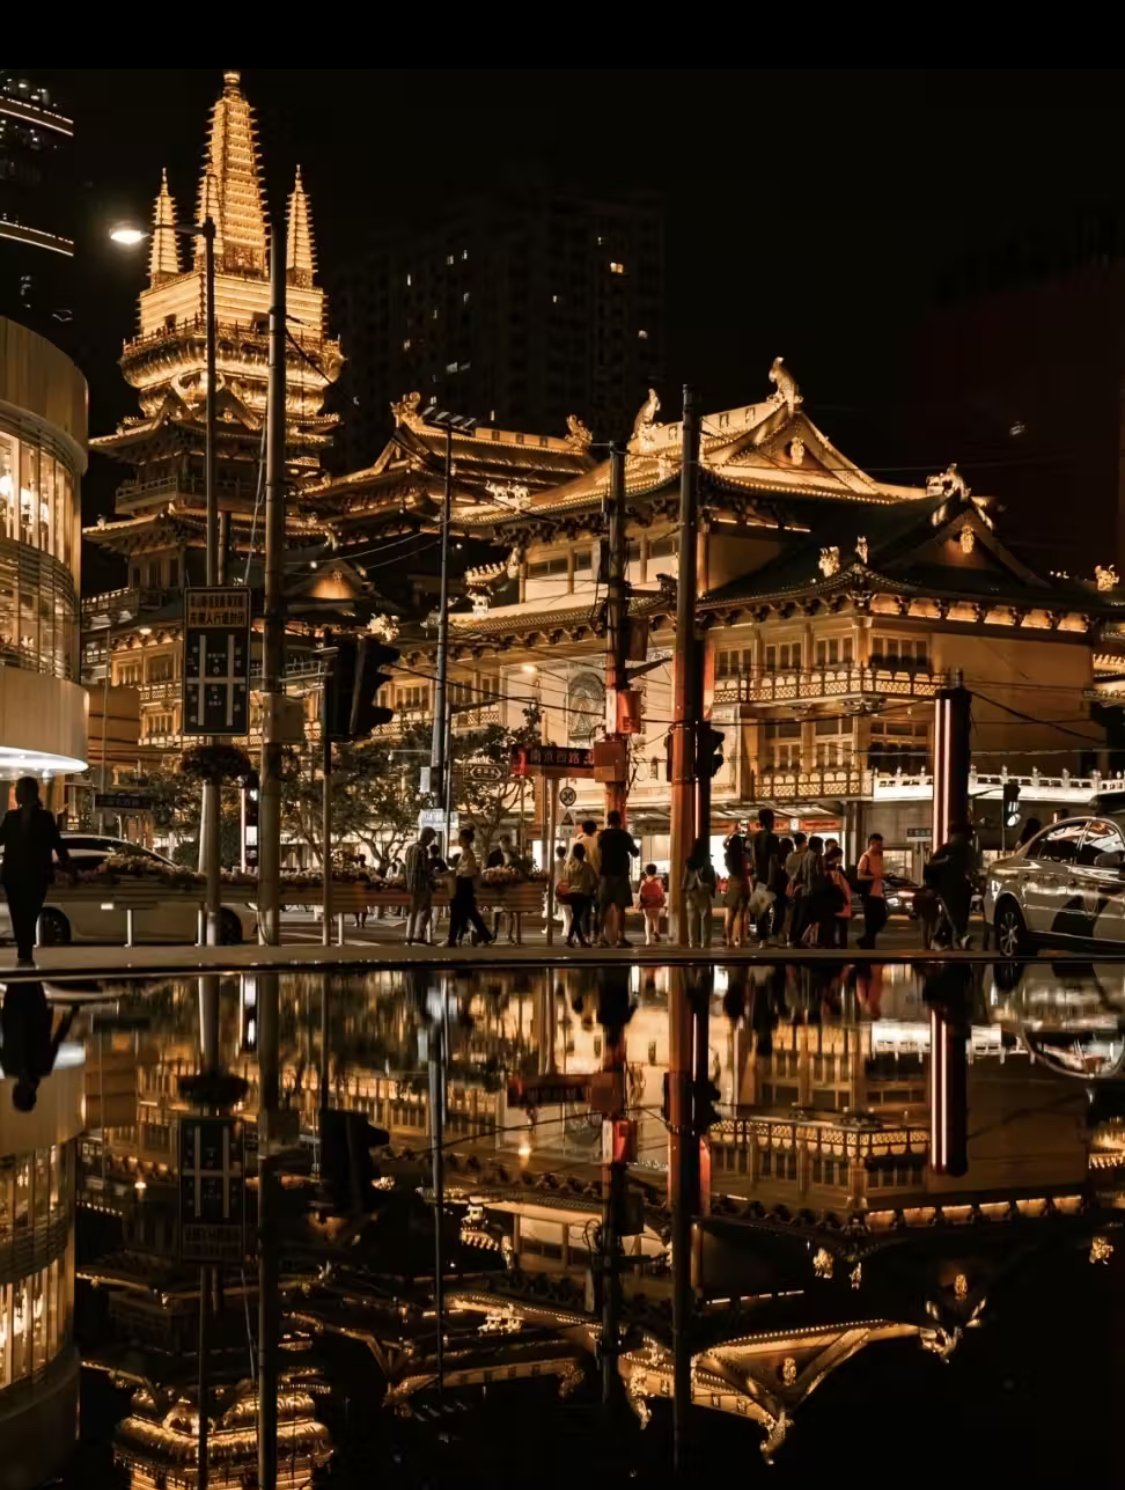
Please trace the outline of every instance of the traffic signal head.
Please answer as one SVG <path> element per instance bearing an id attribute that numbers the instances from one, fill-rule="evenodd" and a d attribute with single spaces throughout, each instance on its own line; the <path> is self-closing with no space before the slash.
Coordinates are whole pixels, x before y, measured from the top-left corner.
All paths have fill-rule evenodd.
<path id="1" fill-rule="evenodd" d="M 718 1109 L 720 1094 L 718 1087 L 708 1079 L 697 1079 L 693 1084 L 693 1127 L 695 1132 L 703 1136 L 722 1120 Z"/>
<path id="2" fill-rule="evenodd" d="M 1013 827 L 1018 823 L 1020 815 L 1018 804 L 1021 789 L 1019 783 L 1008 781 L 1002 786 L 1002 808 L 1003 820 L 1006 827 Z"/>
<path id="3" fill-rule="evenodd" d="M 389 670 L 400 658 L 400 651 L 368 637 L 343 639 L 338 643 L 326 691 L 327 705 L 325 712 L 328 737 L 334 740 L 355 740 L 365 738 L 377 727 L 393 721 L 394 711 L 377 705 L 378 691 L 391 680 Z"/>
<path id="4" fill-rule="evenodd" d="M 349 737 L 353 739 L 365 738 L 378 726 L 390 723 L 394 717 L 394 710 L 380 706 L 377 701 L 380 690 L 391 681 L 391 668 L 400 661 L 400 651 L 368 637 L 359 639 L 350 721 Z"/>
<path id="5" fill-rule="evenodd" d="M 724 733 L 715 729 L 705 721 L 698 725 L 696 774 L 699 779 L 714 778 L 722 768 L 723 760 Z"/>

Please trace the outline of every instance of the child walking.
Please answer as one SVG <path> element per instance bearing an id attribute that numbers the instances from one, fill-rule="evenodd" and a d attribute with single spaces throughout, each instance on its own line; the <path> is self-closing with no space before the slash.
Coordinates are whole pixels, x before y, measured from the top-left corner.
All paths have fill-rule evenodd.
<path id="1" fill-rule="evenodd" d="M 639 902 L 645 919 L 645 945 L 651 945 L 660 942 L 659 928 L 661 915 L 666 903 L 666 896 L 662 880 L 658 875 L 656 864 L 647 864 L 645 868 L 639 891 Z"/>

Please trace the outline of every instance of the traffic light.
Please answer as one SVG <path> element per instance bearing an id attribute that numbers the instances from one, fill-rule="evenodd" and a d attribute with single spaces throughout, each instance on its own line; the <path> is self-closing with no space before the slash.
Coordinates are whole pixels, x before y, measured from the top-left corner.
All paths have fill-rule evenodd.
<path id="1" fill-rule="evenodd" d="M 697 726 L 696 774 L 699 779 L 714 778 L 722 768 L 724 758 L 723 755 L 724 733 L 713 728 L 708 722 L 704 721 Z"/>
<path id="2" fill-rule="evenodd" d="M 243 783 L 241 798 L 242 808 L 242 868 L 246 871 L 257 870 L 259 862 L 259 816 L 260 782 L 259 772 L 252 770 Z"/>
<path id="3" fill-rule="evenodd" d="M 1020 815 L 1018 804 L 1021 789 L 1019 783 L 1008 781 L 1003 784 L 1002 793 L 1003 804 L 1002 808 L 1003 820 L 1005 827 L 1010 828 L 1017 825 Z"/>
<path id="4" fill-rule="evenodd" d="M 400 660 L 400 651 L 368 637 L 343 639 L 338 643 L 326 689 L 327 706 L 325 712 L 328 738 L 339 741 L 365 739 L 376 727 L 393 721 L 394 710 L 377 705 L 377 697 L 380 689 L 391 681 L 390 669 Z"/>
<path id="5" fill-rule="evenodd" d="M 374 1210 L 373 1181 L 378 1177 L 370 1150 L 389 1143 L 389 1133 L 369 1123 L 363 1114 L 340 1109 L 323 1109 L 320 1113 L 319 1133 L 320 1145 L 320 1174 L 333 1212 L 339 1216 Z"/>
<path id="6" fill-rule="evenodd" d="M 722 1120 L 717 1105 L 720 1099 L 719 1088 L 709 1079 L 698 1079 L 693 1082 L 693 1127 L 695 1132 L 703 1136 Z"/>

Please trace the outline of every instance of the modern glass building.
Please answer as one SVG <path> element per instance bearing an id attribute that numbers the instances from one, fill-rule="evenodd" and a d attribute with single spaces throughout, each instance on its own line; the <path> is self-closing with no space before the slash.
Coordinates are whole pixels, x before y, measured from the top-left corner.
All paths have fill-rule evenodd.
<path id="1" fill-rule="evenodd" d="M 74 364 L 52 344 L 19 324 L 0 318 L 0 779 L 32 772 L 48 777 L 85 768 L 87 703 L 85 691 L 78 683 L 80 524 L 79 482 L 86 466 L 86 383 Z"/>
<path id="2" fill-rule="evenodd" d="M 0 1070 L 0 1445 L 0 1490 L 39 1483 L 65 1465 L 77 1433 L 79 1360 L 73 1340 L 75 1249 L 75 1182 L 78 1137 L 84 1125 L 84 1055 L 80 1046 L 63 1044 L 53 1073 L 41 1082 L 33 1111 L 19 1112 L 11 1101 L 14 1078 Z"/>

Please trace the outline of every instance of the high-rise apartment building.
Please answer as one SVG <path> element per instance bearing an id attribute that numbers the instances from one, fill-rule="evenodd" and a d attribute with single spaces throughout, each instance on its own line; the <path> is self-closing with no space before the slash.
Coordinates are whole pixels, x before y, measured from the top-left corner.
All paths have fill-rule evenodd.
<path id="1" fill-rule="evenodd" d="M 55 159 L 73 138 L 73 122 L 59 112 L 46 89 L 9 70 L 0 70 L 0 314 L 54 335 L 58 323 L 70 318 L 66 268 L 75 246 L 65 233 L 70 227 L 71 194 Z"/>
<path id="2" fill-rule="evenodd" d="M 410 392 L 476 417 L 481 423 L 561 435 L 569 414 L 577 414 L 599 439 L 626 436 L 649 385 L 660 380 L 664 347 L 664 256 L 662 203 L 651 194 L 600 200 L 531 188 L 464 201 L 421 229 L 386 234 L 364 257 L 336 276 L 331 288 L 343 347 L 348 359 L 335 398 L 343 420 L 330 459 L 336 470 L 353 470 L 371 464 L 393 426 L 389 404 Z"/>

